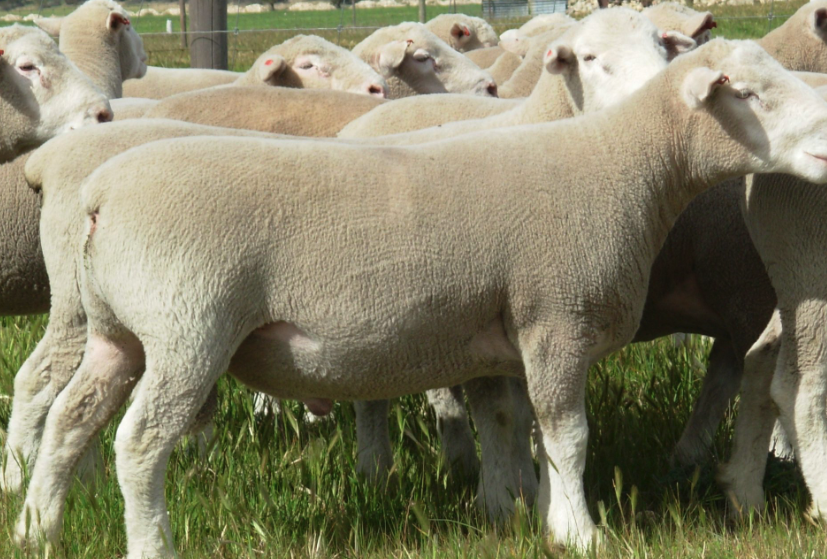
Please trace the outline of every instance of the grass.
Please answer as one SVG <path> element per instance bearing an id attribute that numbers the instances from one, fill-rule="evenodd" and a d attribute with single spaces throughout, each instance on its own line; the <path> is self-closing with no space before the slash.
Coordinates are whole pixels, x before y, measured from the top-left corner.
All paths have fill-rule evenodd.
<path id="1" fill-rule="evenodd" d="M 256 419 L 249 392 L 229 377 L 221 380 L 216 437 L 206 460 L 199 460 L 191 445 L 181 445 L 171 459 L 166 488 L 176 541 L 183 558 L 310 558 L 333 557 L 386 558 L 530 558 L 579 556 L 547 547 L 533 511 L 520 510 L 513 523 L 495 530 L 473 506 L 473 484 L 450 478 L 439 454 L 435 422 L 423 396 L 405 397 L 393 405 L 390 417 L 397 480 L 390 490 L 372 487 L 355 476 L 355 419 L 350 405 L 336 404 L 336 421 L 305 423 L 301 406 L 290 404 L 276 418 Z M 769 509 L 738 524 L 727 523 L 723 496 L 713 482 L 714 461 L 693 472 L 672 471 L 667 460 L 697 396 L 708 345 L 698 338 L 692 348 L 675 347 L 667 340 L 631 346 L 601 362 L 591 371 L 588 398 L 590 433 L 585 484 L 594 519 L 602 520 L 609 544 L 599 557 L 733 557 L 827 557 L 827 543 L 823 530 L 805 521 L 806 490 L 794 466 L 773 462 L 767 474 Z M 62 545 L 53 556 L 70 559 L 112 557 L 124 554 L 123 504 L 112 467 L 115 421 L 103 434 L 106 470 L 92 492 L 77 483 L 69 495 Z M 42 334 L 47 318 L 0 318 L 0 394 L 11 394 L 14 374 Z M 21 501 L 4 494 L 0 498 L 0 558 L 38 557 L 18 551 L 9 540 Z M 726 456 L 732 427 L 730 415 L 719 431 L 713 454 L 718 460 Z M 10 401 L 0 398 L 0 427 L 8 424 Z"/>

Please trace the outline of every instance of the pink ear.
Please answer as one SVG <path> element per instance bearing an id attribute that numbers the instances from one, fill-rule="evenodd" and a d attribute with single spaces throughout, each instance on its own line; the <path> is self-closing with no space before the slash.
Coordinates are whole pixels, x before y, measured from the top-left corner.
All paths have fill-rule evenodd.
<path id="1" fill-rule="evenodd" d="M 470 36 L 470 31 L 467 27 L 463 26 L 463 32 L 465 36 Z"/>
<path id="2" fill-rule="evenodd" d="M 109 15 L 107 22 L 107 27 L 111 30 L 116 30 L 122 26 L 126 26 L 130 25 L 130 20 L 122 15 L 114 12 Z"/>

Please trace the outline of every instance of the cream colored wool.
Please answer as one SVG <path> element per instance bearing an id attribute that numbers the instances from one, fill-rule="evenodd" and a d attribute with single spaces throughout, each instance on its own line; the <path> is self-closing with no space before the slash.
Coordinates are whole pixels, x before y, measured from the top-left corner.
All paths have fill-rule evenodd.
<path id="1" fill-rule="evenodd" d="M 154 99 L 160 99 L 177 94 L 222 85 L 226 85 L 234 82 L 240 77 L 240 73 L 222 70 L 182 68 L 165 68 L 149 66 L 144 77 L 139 80 L 127 80 L 123 85 L 123 97 L 130 97 Z"/>
<path id="2" fill-rule="evenodd" d="M 421 24 L 409 22 L 377 30 L 353 48 L 353 53 L 369 64 L 385 78 L 389 86 L 388 98 L 394 99 L 427 93 L 462 93 L 486 96 L 496 96 L 496 84 L 489 73 L 481 69 L 469 59 L 455 50 Z"/>
<path id="3" fill-rule="evenodd" d="M 268 87 L 221 86 L 202 91 L 184 93 L 164 99 L 144 113 L 145 118 L 168 118 L 201 124 L 302 136 L 328 137 L 335 136 L 346 124 L 383 103 L 383 99 L 333 90 L 300 90 L 288 88 Z"/>
<path id="4" fill-rule="evenodd" d="M 0 90 L 2 125 L 0 133 L 0 162 L 9 161 L 19 154 L 40 144 L 52 137 L 69 129 L 111 119 L 111 109 L 107 101 L 85 76 L 60 53 L 56 44 L 42 31 L 35 28 L 13 25 L 0 29 L 0 50 L 5 51 L 0 62 Z"/>
<path id="5" fill-rule="evenodd" d="M 573 18 L 561 13 L 536 16 L 517 29 L 513 29 L 506 32 L 501 36 L 500 46 L 506 50 L 521 57 L 526 55 L 531 45 L 530 39 L 545 32 L 560 28 L 565 28 L 576 22 Z"/>
<path id="6" fill-rule="evenodd" d="M 115 99 L 110 102 L 114 113 L 114 120 L 118 121 L 143 117 L 147 111 L 154 107 L 160 102 L 159 100 L 140 98 L 123 98 L 119 99 Z"/>
<path id="7" fill-rule="evenodd" d="M 827 0 L 809 2 L 797 10 L 795 14 L 781 25 L 756 42 L 768 52 L 783 65 L 790 70 L 827 73 Z"/>
<path id="8" fill-rule="evenodd" d="M 505 52 L 502 48 L 498 46 L 491 47 L 473 50 L 465 53 L 465 56 L 481 68 L 484 69 L 488 68 L 495 63 L 500 56 Z"/>
<path id="9" fill-rule="evenodd" d="M 506 83 L 516 70 L 521 64 L 523 60 L 522 58 L 512 53 L 505 53 L 497 59 L 497 60 L 492 66 L 487 69 L 491 74 L 493 79 L 498 85 L 498 96 L 499 94 L 499 85 Z"/>
<path id="10" fill-rule="evenodd" d="M 682 4 L 674 2 L 664 2 L 647 8 L 641 12 L 650 19 L 661 31 L 678 31 L 696 40 L 699 45 L 709 41 L 711 37 L 711 29 L 718 27 L 711 12 L 699 12 Z"/>
<path id="11" fill-rule="evenodd" d="M 141 39 L 132 26 L 127 12 L 118 4 L 111 0 L 88 0 L 66 17 L 41 18 L 34 21 L 38 26 L 50 34 L 60 36 L 60 50 L 82 70 L 109 99 L 122 97 L 124 80 L 142 78 L 147 70 L 146 62 L 147 58 Z"/>
<path id="12" fill-rule="evenodd" d="M 498 46 L 499 39 L 491 24 L 481 18 L 462 14 L 442 14 L 430 20 L 425 25 L 429 30 L 456 50 L 463 53 L 478 49 Z"/>
<path id="13" fill-rule="evenodd" d="M 542 33 L 530 39 L 531 45 L 526 55 L 507 81 L 498 90 L 500 97 L 509 99 L 527 97 L 532 94 L 543 73 L 543 61 L 549 45 L 567 31 L 570 26 L 566 26 Z"/>
<path id="14" fill-rule="evenodd" d="M 169 140 L 138 147 L 108 161 L 88 178 L 83 189 L 84 209 L 74 218 L 84 226 L 82 291 L 91 335 L 80 369 L 49 411 L 40 452 L 15 537 L 34 546 L 40 536 L 56 540 L 72 470 L 92 434 L 106 423 L 126 398 L 136 373 L 146 365 L 142 384 L 116 435 L 117 470 L 126 505 L 128 559 L 172 556 L 169 522 L 164 501 L 163 474 L 170 450 L 206 398 L 217 377 L 227 369 L 249 385 L 283 397 L 384 398 L 494 373 L 524 375 L 543 436 L 540 511 L 555 540 L 584 550 L 598 537 L 581 487 L 586 447 L 585 387 L 588 365 L 632 340 L 643 308 L 649 270 L 673 221 L 695 195 L 717 181 L 751 172 L 791 171 L 812 180 L 827 181 L 827 165 L 805 153 L 827 154 L 827 140 L 819 136 L 827 121 L 827 104 L 753 43 L 714 41 L 679 59 L 623 104 L 569 121 L 496 130 L 490 135 L 497 148 L 460 138 L 407 148 L 367 148 L 334 143 L 204 138 Z M 763 97 L 767 110 L 745 112 L 725 77 Z M 510 164 L 517 156 L 534 163 L 516 168 Z M 268 225 L 250 229 L 251 215 Z M 184 206 L 191 219 L 175 219 Z"/>

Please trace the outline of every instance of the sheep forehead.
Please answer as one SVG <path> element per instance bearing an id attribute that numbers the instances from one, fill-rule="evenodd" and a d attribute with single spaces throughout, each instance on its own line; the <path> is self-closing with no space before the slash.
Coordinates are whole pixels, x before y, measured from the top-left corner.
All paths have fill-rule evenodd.
<path id="1" fill-rule="evenodd" d="M 658 30 L 653 23 L 636 12 L 619 8 L 596 12 L 581 22 L 580 26 L 573 31 L 576 35 L 574 46 L 576 52 L 591 50 L 596 52 L 612 51 L 625 46 L 638 46 L 642 41 L 644 45 L 658 45 Z"/>

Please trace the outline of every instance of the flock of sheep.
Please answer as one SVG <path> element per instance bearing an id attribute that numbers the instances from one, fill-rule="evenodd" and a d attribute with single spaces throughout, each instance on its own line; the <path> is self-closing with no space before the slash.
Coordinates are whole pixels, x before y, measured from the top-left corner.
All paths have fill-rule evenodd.
<path id="1" fill-rule="evenodd" d="M 827 455 L 827 303 L 820 252 L 827 195 L 815 184 L 827 182 L 827 71 L 827 1 L 812 2 L 759 42 L 710 40 L 713 16 L 667 2 L 639 13 L 621 8 L 599 11 L 578 22 L 562 16 L 539 17 L 499 38 L 484 20 L 459 15 L 383 28 L 348 52 L 317 37 L 299 36 L 264 52 L 247 73 L 147 68 L 143 47 L 124 10 L 110 0 L 90 0 L 64 19 L 39 19 L 38 25 L 59 38 L 60 49 L 42 30 L 18 26 L 0 29 L 0 182 L 0 314 L 51 313 L 46 334 L 18 373 L 0 473 L 2 491 L 23 493 L 24 471 L 32 473 L 15 533 L 20 546 L 58 539 L 67 491 L 77 468 L 89 472 L 95 455 L 93 439 L 129 397 L 133 398 L 115 439 L 117 474 L 124 497 L 129 559 L 175 556 L 164 494 L 166 460 L 183 433 L 204 428 L 215 407 L 215 381 L 226 371 L 263 394 L 302 400 L 314 414 L 328 414 L 335 399 L 356 401 L 360 472 L 378 484 L 392 469 L 386 398 L 427 390 L 442 427 L 443 449 L 454 466 L 480 472 L 479 501 L 495 522 L 513 513 L 515 496 L 536 504 L 554 541 L 582 549 L 601 544 L 582 486 L 587 436 L 585 389 L 588 366 L 626 344 L 679 332 L 695 332 L 716 338 L 701 396 L 674 456 L 680 464 L 701 462 L 731 397 L 742 394 L 731 461 L 718 474 L 736 516 L 764 506 L 762 483 L 768 447 L 774 437 L 792 447 L 811 493 L 813 518 L 827 514 L 827 480 L 819 470 Z M 480 465 L 464 409 L 467 395 L 483 451 Z"/>

